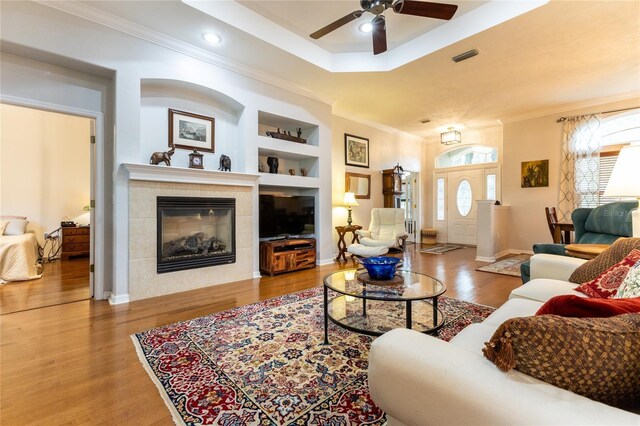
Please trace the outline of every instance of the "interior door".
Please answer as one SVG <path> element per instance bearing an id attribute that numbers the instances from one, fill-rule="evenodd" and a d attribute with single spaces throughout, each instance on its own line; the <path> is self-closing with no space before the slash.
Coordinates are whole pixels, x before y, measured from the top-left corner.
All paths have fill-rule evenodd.
<path id="1" fill-rule="evenodd" d="M 90 122 L 90 185 L 90 238 L 90 265 L 95 265 L 95 252 L 96 218 L 95 210 L 96 188 L 96 122 L 92 119 Z M 89 294 L 90 297 L 94 297 L 94 272 L 91 270 L 89 280 L 90 287 Z"/>
<path id="2" fill-rule="evenodd" d="M 483 187 L 483 169 L 476 169 L 474 170 L 453 171 L 447 173 L 448 188 L 447 195 L 447 234 L 449 243 L 459 244 L 476 245 L 477 225 L 477 205 L 476 200 L 484 198 Z"/>

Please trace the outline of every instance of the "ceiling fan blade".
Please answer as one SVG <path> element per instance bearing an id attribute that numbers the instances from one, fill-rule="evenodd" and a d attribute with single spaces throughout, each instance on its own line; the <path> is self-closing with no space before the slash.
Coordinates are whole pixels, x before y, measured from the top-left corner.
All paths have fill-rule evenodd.
<path id="1" fill-rule="evenodd" d="M 458 9 L 458 5 L 440 3 L 424 2 L 412 0 L 398 0 L 393 6 L 394 11 L 397 13 L 438 19 L 449 20 L 451 19 Z"/>
<path id="2" fill-rule="evenodd" d="M 310 37 L 314 39 L 318 39 L 329 33 L 346 24 L 362 16 L 363 11 L 355 11 L 339 19 L 317 31 L 311 34 L 310 33 Z"/>
<path id="3" fill-rule="evenodd" d="M 373 27 L 372 33 L 373 45 L 373 49 L 374 55 L 379 55 L 377 54 L 384 53 L 387 49 L 386 24 L 384 17 L 381 15 L 373 19 L 372 23 Z"/>

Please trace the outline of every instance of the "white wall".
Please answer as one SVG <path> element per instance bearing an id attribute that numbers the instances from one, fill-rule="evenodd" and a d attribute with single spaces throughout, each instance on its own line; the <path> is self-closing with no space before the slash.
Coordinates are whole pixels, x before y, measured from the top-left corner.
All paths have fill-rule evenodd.
<path id="1" fill-rule="evenodd" d="M 511 206 L 509 248 L 519 250 L 531 250 L 534 243 L 551 243 L 552 239 L 547 224 L 544 212 L 544 207 L 558 206 L 562 144 L 562 123 L 555 122 L 561 116 L 569 116 L 640 106 L 640 98 L 624 101 L 599 105 L 556 113 L 541 117 L 505 123 L 504 128 L 503 198 L 504 204 Z M 549 188 L 520 188 L 521 161 L 549 159 Z"/>
<path id="2" fill-rule="evenodd" d="M 86 118 L 71 116 L 2 104 L 0 108 L 0 172 L 2 184 L 0 192 L 0 215 L 26 215 L 29 221 L 29 229 L 35 233 L 41 245 L 44 244 L 43 234 L 59 228 L 61 219 L 71 219 L 83 213 L 83 207 L 90 202 L 90 120 Z"/>
<path id="3" fill-rule="evenodd" d="M 382 180 L 382 170 L 393 168 L 398 162 L 405 170 L 421 173 L 423 172 L 421 159 L 424 142 L 418 138 L 385 130 L 342 117 L 334 115 L 332 122 L 332 182 L 333 226 L 346 225 L 347 217 L 347 208 L 342 206 L 345 189 L 345 172 L 371 175 L 371 199 L 358 199 L 359 206 L 352 208 L 353 223 L 360 225 L 365 229 L 369 226 L 371 209 L 375 207 L 383 207 Z M 345 133 L 369 139 L 369 168 L 345 166 L 344 139 Z M 424 187 L 421 185 L 420 204 L 425 206 Z M 337 252 L 337 234 L 333 229 L 334 251 Z"/>

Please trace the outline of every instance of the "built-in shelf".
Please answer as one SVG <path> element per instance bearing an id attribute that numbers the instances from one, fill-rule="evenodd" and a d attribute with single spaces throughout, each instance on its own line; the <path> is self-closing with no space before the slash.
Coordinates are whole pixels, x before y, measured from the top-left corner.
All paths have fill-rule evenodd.
<path id="1" fill-rule="evenodd" d="M 274 186 L 286 188 L 319 188 L 320 178 L 314 177 L 292 176 L 288 174 L 281 174 L 259 173 L 260 177 L 259 184 L 262 186 Z"/>
<path id="2" fill-rule="evenodd" d="M 301 129 L 302 132 L 301 137 L 307 140 L 307 144 L 301 144 L 296 142 L 274 139 L 292 145 L 307 145 L 318 146 L 319 138 L 319 129 L 318 125 L 262 111 L 258 111 L 258 134 L 266 137 L 266 131 L 276 131 L 279 129 L 284 132 L 289 132 L 293 135 L 296 135 L 297 129 Z"/>
<path id="3" fill-rule="evenodd" d="M 312 158 L 318 159 L 319 155 L 319 150 L 318 146 L 296 143 L 288 141 L 276 139 L 264 136 L 258 136 L 258 151 L 260 156 L 272 156 L 280 158 L 284 158 L 294 160 L 302 160 Z"/>

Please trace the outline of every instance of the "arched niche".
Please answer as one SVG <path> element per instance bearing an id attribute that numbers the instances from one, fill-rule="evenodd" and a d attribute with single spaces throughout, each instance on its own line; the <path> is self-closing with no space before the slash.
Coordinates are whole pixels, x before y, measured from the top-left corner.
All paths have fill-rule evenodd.
<path id="1" fill-rule="evenodd" d="M 147 163 L 152 152 L 167 150 L 169 143 L 168 110 L 172 109 L 194 113 L 215 118 L 214 153 L 205 153 L 204 162 L 205 169 L 216 170 L 221 153 L 231 157 L 233 171 L 244 172 L 241 159 L 245 148 L 244 139 L 241 135 L 242 131 L 239 125 L 245 106 L 231 97 L 217 90 L 190 82 L 170 79 L 141 79 L 140 124 L 140 136 L 141 146 L 140 159 L 141 163 Z M 189 150 L 177 149 L 172 158 L 172 166 L 187 167 Z"/>

